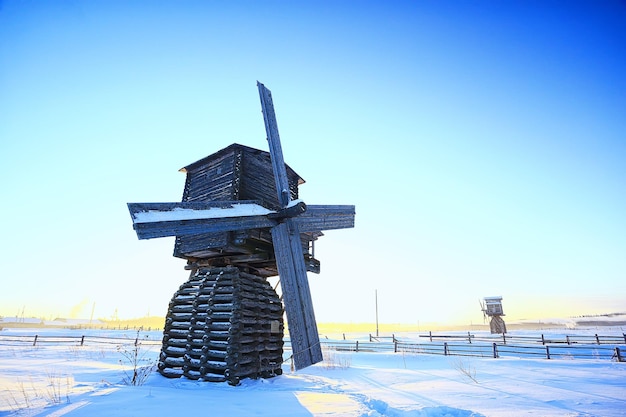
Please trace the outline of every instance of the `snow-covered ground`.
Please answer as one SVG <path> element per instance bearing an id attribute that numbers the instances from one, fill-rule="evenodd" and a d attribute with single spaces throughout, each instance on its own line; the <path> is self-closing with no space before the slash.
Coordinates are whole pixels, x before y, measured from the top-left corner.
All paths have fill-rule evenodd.
<path id="1" fill-rule="evenodd" d="M 36 329 L 39 335 L 127 337 L 126 341 L 107 343 L 89 337 L 82 347 L 75 341 L 54 343 L 11 342 L 0 338 L 0 416 L 176 416 L 199 415 L 226 416 L 377 416 L 401 417 L 520 416 L 626 416 L 626 364 L 604 359 L 525 359 L 505 357 L 499 359 L 386 352 L 344 352 L 326 349 L 324 362 L 297 372 L 291 372 L 288 362 L 283 365 L 283 376 L 265 380 L 244 380 L 240 386 L 165 378 L 153 371 L 140 387 L 123 384 L 132 374 L 133 365 L 128 356 L 134 352 L 135 332 L 86 330 Z M 145 332 L 140 335 L 139 366 L 154 363 L 159 353 L 160 332 Z M 4 329 L 0 335 L 35 335 L 34 329 Z M 622 334 L 621 328 L 604 329 L 590 328 L 587 333 Z M 411 335 L 398 335 L 409 340 Z"/>

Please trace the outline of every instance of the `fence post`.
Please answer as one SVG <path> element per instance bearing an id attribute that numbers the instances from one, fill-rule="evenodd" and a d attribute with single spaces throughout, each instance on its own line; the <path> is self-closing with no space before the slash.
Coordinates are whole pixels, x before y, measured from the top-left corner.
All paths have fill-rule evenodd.
<path id="1" fill-rule="evenodd" d="M 549 346 L 546 345 L 545 348 L 546 346 L 546 351 L 547 359 L 551 359 L 550 355 Z"/>
<path id="2" fill-rule="evenodd" d="M 570 338 L 567 334 L 566 338 L 567 344 L 570 345 Z"/>
<path id="3" fill-rule="evenodd" d="M 39 335 L 35 335 L 33 343 L 33 346 L 35 346 L 37 342 L 38 336 Z"/>
<path id="4" fill-rule="evenodd" d="M 356 352 L 360 351 L 359 350 L 359 342 L 357 339 L 356 344 Z"/>
<path id="5" fill-rule="evenodd" d="M 369 334 L 369 342 L 372 342 L 372 336 L 373 335 Z"/>
<path id="6" fill-rule="evenodd" d="M 599 346 L 600 344 L 600 342 L 598 334 L 595 334 L 596 341 Z"/>
<path id="7" fill-rule="evenodd" d="M 624 341 L 626 344 L 626 333 L 623 333 Z"/>
<path id="8" fill-rule="evenodd" d="M 507 345 L 506 344 L 506 334 L 504 333 L 502 334 L 503 338 L 503 344 Z"/>
<path id="9" fill-rule="evenodd" d="M 81 339 L 80 346 L 83 346 L 84 345 L 84 341 L 85 337 L 84 334 Z"/>
<path id="10" fill-rule="evenodd" d="M 494 341 L 493 346 L 493 358 L 498 358 L 497 345 Z"/>
<path id="11" fill-rule="evenodd" d="M 447 342 L 444 342 L 444 355 L 447 356 L 448 354 L 448 346 Z"/>
<path id="12" fill-rule="evenodd" d="M 545 345 L 545 341 L 544 336 L 542 333 L 541 338 L 542 344 Z"/>
<path id="13" fill-rule="evenodd" d="M 615 349 L 615 355 L 617 359 L 618 362 L 622 362 L 622 358 L 620 348 L 616 346 Z"/>
<path id="14" fill-rule="evenodd" d="M 345 342 L 346 338 L 345 333 L 343 333 L 343 339 Z"/>
<path id="15" fill-rule="evenodd" d="M 432 331 L 429 331 L 429 335 L 430 341 L 431 342 L 433 341 L 432 336 Z M 626 336 L 625 337 L 626 339 Z"/>
<path id="16" fill-rule="evenodd" d="M 472 343 L 471 336 L 470 332 L 468 330 L 468 341 L 470 345 Z"/>
<path id="17" fill-rule="evenodd" d="M 398 351 L 398 344 L 397 339 L 396 341 L 394 337 L 394 353 L 397 353 Z"/>

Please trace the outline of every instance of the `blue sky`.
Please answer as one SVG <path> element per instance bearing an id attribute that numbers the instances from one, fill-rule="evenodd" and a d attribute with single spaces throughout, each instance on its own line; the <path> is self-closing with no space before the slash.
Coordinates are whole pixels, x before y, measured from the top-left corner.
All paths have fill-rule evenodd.
<path id="1" fill-rule="evenodd" d="M 172 257 L 173 239 L 137 241 L 125 203 L 180 200 L 185 177 L 176 170 L 234 142 L 267 150 L 256 79 L 272 89 L 286 162 L 307 181 L 299 190 L 308 204 L 356 204 L 356 229 L 328 232 L 315 247 L 323 272 L 310 278 L 318 321 L 374 322 L 374 292 L 378 289 L 379 317 L 382 322 L 416 322 L 474 323 L 482 321 L 477 301 L 484 296 L 501 295 L 509 319 L 626 311 L 626 4 L 618 1 L 477 2 L 473 1 L 361 2 L 45 1 L 0 1 L 0 170 L 2 203 L 0 255 L 0 315 L 88 316 L 94 303 L 96 317 L 164 315 L 171 295 L 187 277 L 183 261 Z"/>

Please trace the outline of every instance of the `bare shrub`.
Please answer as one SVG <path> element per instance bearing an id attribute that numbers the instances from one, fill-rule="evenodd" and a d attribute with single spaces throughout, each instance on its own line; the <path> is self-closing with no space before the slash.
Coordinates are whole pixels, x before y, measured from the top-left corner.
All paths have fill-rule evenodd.
<path id="1" fill-rule="evenodd" d="M 468 378 L 475 383 L 478 383 L 476 376 L 476 370 L 469 359 L 465 359 L 458 356 L 453 363 L 454 368 L 458 371 L 463 375 Z"/>
<path id="2" fill-rule="evenodd" d="M 133 346 L 129 348 L 122 345 L 118 346 L 117 350 L 124 358 L 119 360 L 121 366 L 129 366 L 130 369 L 124 369 L 123 383 L 127 385 L 140 386 L 144 384 L 149 376 L 156 369 L 156 361 L 147 359 L 146 357 L 150 350 L 143 349 L 140 341 L 139 340 L 139 331 L 137 331 L 137 337 Z"/>

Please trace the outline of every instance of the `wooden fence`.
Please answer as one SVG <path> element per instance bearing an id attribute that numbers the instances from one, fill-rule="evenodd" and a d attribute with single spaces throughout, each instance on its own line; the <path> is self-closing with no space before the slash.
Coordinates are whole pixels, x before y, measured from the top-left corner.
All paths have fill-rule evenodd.
<path id="1" fill-rule="evenodd" d="M 347 340 L 344 335 L 343 340 L 338 341 L 322 340 L 322 346 L 339 351 L 373 351 L 380 352 L 384 351 L 431 355 L 486 357 L 497 358 L 503 357 L 536 358 L 541 357 L 547 359 L 561 358 L 566 359 L 605 359 L 626 362 L 626 334 L 618 335 L 546 335 L 542 334 L 535 336 L 499 335 L 475 335 L 470 332 L 466 334 L 434 334 L 430 332 L 416 335 L 407 340 L 402 340 L 395 335 L 387 336 L 379 336 L 369 335 L 369 341 Z"/>
<path id="2" fill-rule="evenodd" d="M 321 339 L 322 348 L 343 352 L 382 352 L 499 358 L 504 357 L 531 358 L 594 359 L 613 360 L 626 363 L 626 337 L 591 335 L 566 336 L 562 338 L 539 336 L 487 336 L 477 337 L 469 333 L 465 335 L 436 335 L 430 333 L 419 335 L 419 339 L 401 340 L 394 335 L 386 337 L 370 336 L 368 341 L 353 340 L 337 340 Z M 156 339 L 142 336 L 138 333 L 136 337 L 73 336 L 31 335 L 0 335 L 0 346 L 24 346 L 61 345 L 79 346 L 108 344 L 109 345 L 143 345 L 160 346 L 162 342 L 160 337 Z M 285 350 L 291 350 L 290 340 L 286 337 Z"/>
<path id="3" fill-rule="evenodd" d="M 526 336 L 505 334 L 499 335 L 495 335 L 477 336 L 468 332 L 467 335 L 463 334 L 451 335 L 438 335 L 431 332 L 425 334 L 418 334 L 419 338 L 427 339 L 431 342 L 438 340 L 446 340 L 467 341 L 468 343 L 479 342 L 487 342 L 507 344 L 508 343 L 541 343 L 542 345 L 551 344 L 565 344 L 569 345 L 578 344 L 626 344 L 626 333 L 619 335 L 565 335 L 561 336 L 557 335 L 547 335 L 541 334 L 537 336 Z M 370 335 L 370 340 L 374 339 L 377 337 Z"/>
<path id="4" fill-rule="evenodd" d="M 622 362 L 626 360 L 624 356 L 626 345 L 619 346 L 601 345 L 551 345 L 547 344 L 537 345 L 528 344 L 476 343 L 469 344 L 446 342 L 438 343 L 434 342 L 426 344 L 406 343 L 396 343 L 396 351 L 413 353 L 436 354 L 451 356 L 465 356 L 498 358 L 503 357 L 514 357 L 523 358 L 542 357 L 548 359 L 558 358 L 565 359 L 607 359 Z"/>
<path id="5" fill-rule="evenodd" d="M 424 354 L 454 356 L 488 357 L 495 358 L 506 357 L 529 358 L 542 357 L 548 359 L 560 358 L 565 359 L 606 359 L 621 362 L 626 361 L 626 343 L 619 346 L 604 344 L 599 345 L 595 344 L 535 344 L 487 343 L 474 341 L 470 343 L 461 341 L 449 341 L 443 342 L 437 341 L 421 343 L 417 342 L 403 342 L 395 339 L 387 342 L 374 341 L 370 342 L 357 341 L 333 341 L 325 340 L 320 343 L 325 347 L 337 351 L 366 352 L 395 352 L 415 354 Z"/>
<path id="6" fill-rule="evenodd" d="M 124 337 L 120 337 L 80 336 L 36 335 L 0 335 L 0 346 L 5 345 L 11 346 L 28 345 L 36 346 L 47 345 L 62 345 L 81 346 L 97 344 L 127 345 L 132 344 L 137 345 L 140 343 L 143 345 L 161 345 L 162 342 L 160 338 L 158 340 L 138 336 L 134 338 Z"/>

